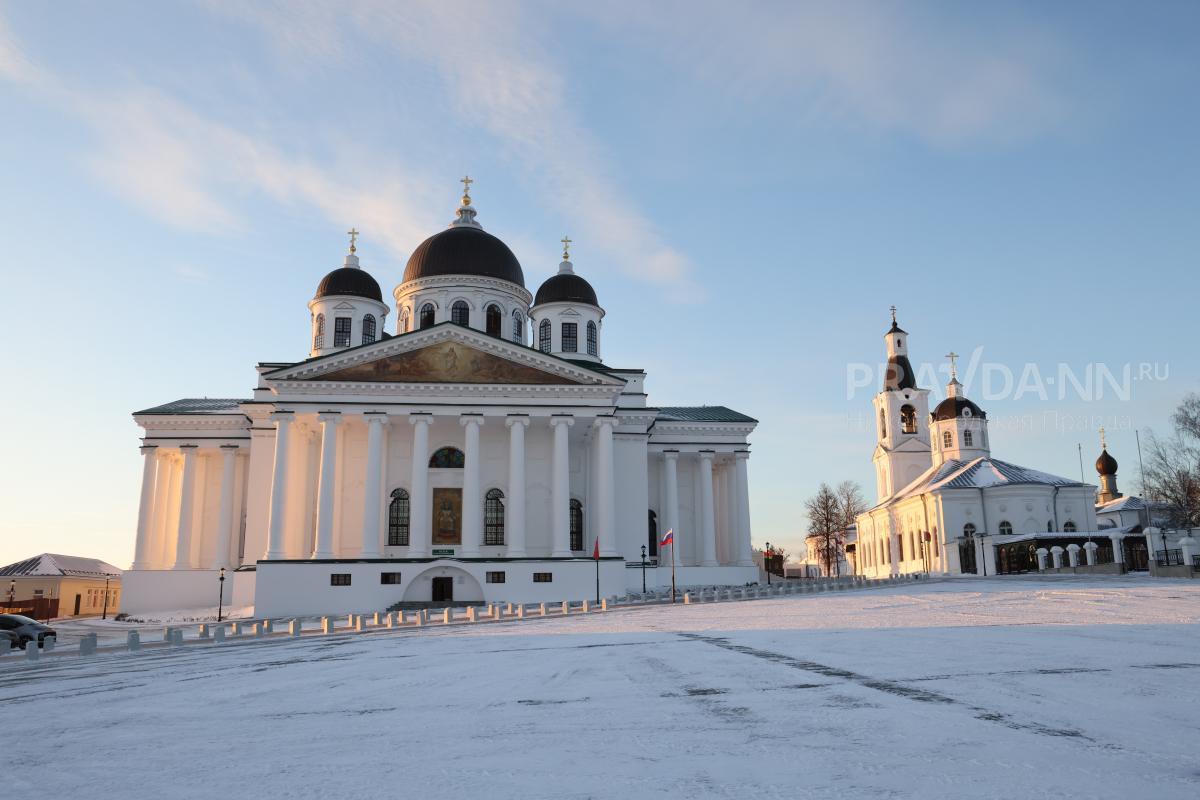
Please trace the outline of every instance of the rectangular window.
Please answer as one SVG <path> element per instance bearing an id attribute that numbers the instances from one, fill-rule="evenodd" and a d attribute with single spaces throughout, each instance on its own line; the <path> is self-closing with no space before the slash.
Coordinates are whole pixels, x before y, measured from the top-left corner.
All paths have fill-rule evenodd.
<path id="1" fill-rule="evenodd" d="M 504 571 L 490 571 L 486 573 L 486 583 L 506 583 L 505 579 L 506 575 Z"/>
<path id="2" fill-rule="evenodd" d="M 562 338 L 562 352 L 577 352 L 577 323 L 570 322 L 563 323 L 561 332 Z"/>
<path id="3" fill-rule="evenodd" d="M 335 573 L 330 575 L 330 586 L 351 586 L 351 574 L 343 574 Z"/>
<path id="4" fill-rule="evenodd" d="M 351 340 L 351 318 L 345 317 L 337 317 L 335 320 L 334 343 L 334 347 L 349 347 Z"/>
<path id="5" fill-rule="evenodd" d="M 545 583 L 552 582 L 552 573 L 546 572 L 535 572 L 533 575 L 533 582 L 538 583 Z"/>
<path id="6" fill-rule="evenodd" d="M 397 572 L 381 572 L 381 585 L 395 585 L 401 583 L 401 573 Z"/>

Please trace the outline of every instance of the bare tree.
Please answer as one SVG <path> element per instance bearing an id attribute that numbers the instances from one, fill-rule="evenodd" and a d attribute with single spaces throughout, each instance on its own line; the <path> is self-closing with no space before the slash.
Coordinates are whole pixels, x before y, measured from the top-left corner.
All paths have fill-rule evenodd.
<path id="1" fill-rule="evenodd" d="M 867 505 L 863 497 L 861 487 L 856 481 L 846 480 L 838 484 L 834 491 L 838 502 L 841 519 L 841 550 L 845 550 L 845 533 L 851 525 L 855 524 L 858 516 L 867 510 Z"/>
<path id="2" fill-rule="evenodd" d="M 1172 416 L 1173 434 L 1170 438 L 1160 438 L 1151 433 L 1149 437 L 1149 454 L 1142 478 L 1143 492 L 1149 500 L 1155 500 L 1165 504 L 1167 511 L 1167 524 L 1174 527 L 1194 527 L 1200 524 L 1200 394 L 1190 393 L 1185 396 Z"/>
<path id="3" fill-rule="evenodd" d="M 825 482 L 819 486 L 817 494 L 805 501 L 805 507 L 809 522 L 808 536 L 816 538 L 818 545 L 818 553 L 827 575 L 833 575 L 842 553 L 844 528 L 842 507 L 837 493 Z"/>

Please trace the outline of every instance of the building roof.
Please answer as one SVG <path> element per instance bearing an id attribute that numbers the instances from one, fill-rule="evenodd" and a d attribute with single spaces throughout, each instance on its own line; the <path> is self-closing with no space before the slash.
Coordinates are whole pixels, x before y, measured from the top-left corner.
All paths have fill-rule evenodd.
<path id="1" fill-rule="evenodd" d="M 319 284 L 316 294 L 318 298 L 330 296 L 354 296 L 368 298 L 382 303 L 382 293 L 379 285 L 375 279 L 363 269 L 353 266 L 345 266 L 334 270 L 326 275 Z"/>
<path id="2" fill-rule="evenodd" d="M 135 412 L 134 415 L 169 415 L 192 414 L 221 414 L 238 413 L 240 404 L 251 401 L 242 399 L 216 398 L 184 398 L 161 405 Z"/>
<path id="3" fill-rule="evenodd" d="M 1122 496 L 1106 502 L 1096 504 L 1096 512 L 1113 512 L 1129 510 L 1142 510 L 1148 507 L 1146 503 L 1142 498 L 1134 496 Z"/>
<path id="4" fill-rule="evenodd" d="M 517 258 L 503 241 L 477 227 L 465 226 L 451 227 L 428 238 L 415 249 L 408 262 L 403 277 L 403 282 L 429 277 L 451 275 L 473 275 L 508 281 L 524 288 L 523 271 Z"/>
<path id="5" fill-rule="evenodd" d="M 889 357 L 885 375 L 885 391 L 893 391 L 916 388 L 915 373 L 906 355 L 900 354 Z"/>
<path id="6" fill-rule="evenodd" d="M 986 419 L 986 413 L 972 401 L 964 397 L 948 397 L 941 401 L 934 410 L 932 415 L 935 421 L 941 421 L 964 417 L 975 417 Z"/>
<path id="7" fill-rule="evenodd" d="M 658 420 L 671 421 L 704 422 L 757 423 L 757 420 L 723 406 L 701 406 L 697 407 L 659 407 Z"/>
<path id="8" fill-rule="evenodd" d="M 9 577 L 23 577 L 36 576 L 102 578 L 106 576 L 121 576 L 122 570 L 100 559 L 45 553 L 40 555 L 0 568 L 0 576 Z"/>
<path id="9" fill-rule="evenodd" d="M 598 307 L 598 301 L 596 293 L 588 281 L 573 272 L 561 272 L 547 279 L 538 289 L 535 296 L 534 305 L 539 305 L 552 302 L 574 302 Z"/>
<path id="10" fill-rule="evenodd" d="M 944 489 L 979 489 L 1012 485 L 1085 486 L 1078 481 L 1054 475 L 989 457 L 979 457 L 967 462 L 951 459 L 929 469 L 910 484 L 879 503 L 875 508 L 886 506 L 906 498 Z"/>

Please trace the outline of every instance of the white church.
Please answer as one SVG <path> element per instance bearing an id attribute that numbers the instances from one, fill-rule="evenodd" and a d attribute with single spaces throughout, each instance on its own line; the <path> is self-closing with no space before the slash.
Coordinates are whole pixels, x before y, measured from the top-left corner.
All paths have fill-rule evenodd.
<path id="1" fill-rule="evenodd" d="M 740 584 L 758 579 L 752 556 L 747 470 L 754 419 L 721 406 L 655 407 L 648 403 L 645 371 L 605 364 L 602 335 L 606 314 L 589 282 L 575 272 L 566 246 L 558 272 L 530 294 L 518 259 L 501 240 L 481 229 L 467 190 L 453 223 L 415 248 L 389 303 L 356 254 L 355 230 L 345 263 L 320 280 L 296 339 L 307 342 L 307 358 L 259 363 L 253 396 L 242 399 L 183 399 L 136 412 L 144 460 L 134 563 L 124 575 L 126 612 L 215 605 L 222 575 L 225 603 L 254 606 L 259 616 L 382 610 L 398 603 L 562 601 L 590 598 L 607 596 L 641 589 L 644 560 L 649 587 L 670 586 L 673 555 L 678 586 Z M 675 546 L 659 553 L 659 537 L 673 528 Z M 394 306 L 394 336 L 384 332 Z"/>
<path id="2" fill-rule="evenodd" d="M 877 439 L 873 459 L 876 473 L 877 503 L 856 519 L 855 559 L 858 573 L 871 577 L 930 572 L 989 575 L 1084 565 L 1090 563 L 1121 562 L 1127 528 L 1098 528 L 1096 486 L 993 458 L 986 412 L 965 396 L 952 365 L 945 398 L 930 413 L 928 389 L 918 387 L 908 355 L 908 334 L 897 325 L 893 309 L 892 325 L 885 335 L 888 359 L 883 389 L 873 398 Z M 1097 464 L 1103 481 L 1108 470 L 1115 493 L 1115 461 L 1109 467 L 1107 450 Z"/>

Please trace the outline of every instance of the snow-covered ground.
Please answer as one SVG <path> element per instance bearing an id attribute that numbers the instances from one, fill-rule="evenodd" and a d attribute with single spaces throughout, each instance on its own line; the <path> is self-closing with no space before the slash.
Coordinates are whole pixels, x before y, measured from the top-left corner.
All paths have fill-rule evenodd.
<path id="1" fill-rule="evenodd" d="M 956 579 L 884 589 L 719 604 L 637 608 L 581 617 L 202 646 L 82 659 L 61 657 L 30 665 L 13 655 L 0 660 L 0 712 L 6 736 L 7 790 L 14 796 L 128 798 L 485 797 L 489 798 L 688 797 L 1196 798 L 1200 787 L 1200 582 L 1121 578 Z"/>

